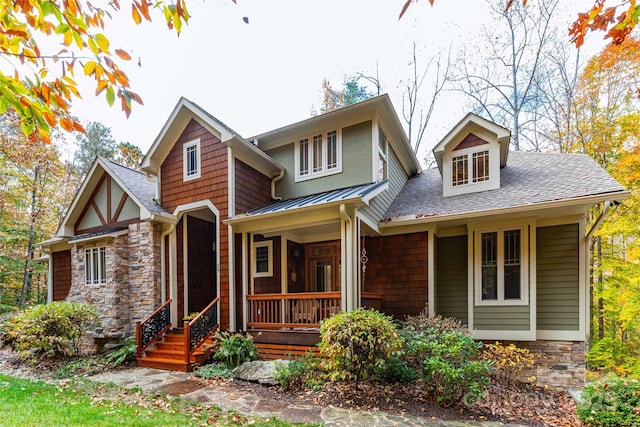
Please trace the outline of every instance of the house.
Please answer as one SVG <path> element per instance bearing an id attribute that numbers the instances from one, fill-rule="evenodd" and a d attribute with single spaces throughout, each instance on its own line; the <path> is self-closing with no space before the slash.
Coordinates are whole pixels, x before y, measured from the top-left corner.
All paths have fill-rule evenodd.
<path id="1" fill-rule="evenodd" d="M 42 244 L 50 252 L 49 299 L 91 302 L 102 312 L 102 326 L 91 333 L 100 341 L 139 333 L 140 364 L 187 370 L 202 356 L 207 337 L 216 329 L 251 331 L 263 351 L 296 351 L 317 343 L 319 321 L 339 311 L 371 306 L 399 319 L 420 313 L 428 303 L 429 313 L 455 317 L 466 323 L 477 339 L 511 341 L 549 355 L 547 364 L 537 371 L 541 383 L 571 387 L 584 382 L 584 351 L 589 338 L 589 240 L 595 228 L 587 228 L 586 211 L 602 204 L 598 224 L 610 205 L 630 195 L 587 155 L 509 152 L 510 131 L 471 113 L 466 116 L 433 148 L 438 168 L 422 171 L 388 96 L 384 95 L 246 139 L 190 101 L 181 98 L 136 172 L 99 157 L 93 164 L 55 237 Z M 190 313 L 200 313 L 178 333 L 172 332 Z"/>

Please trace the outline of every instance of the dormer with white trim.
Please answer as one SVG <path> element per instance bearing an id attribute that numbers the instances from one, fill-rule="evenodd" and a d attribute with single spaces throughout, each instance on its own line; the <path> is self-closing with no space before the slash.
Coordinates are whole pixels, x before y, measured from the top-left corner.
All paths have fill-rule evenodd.
<path id="1" fill-rule="evenodd" d="M 442 177 L 444 197 L 491 190 L 500 188 L 500 169 L 506 165 L 510 139 L 510 131 L 473 113 L 469 113 L 439 142 L 433 150 Z"/>

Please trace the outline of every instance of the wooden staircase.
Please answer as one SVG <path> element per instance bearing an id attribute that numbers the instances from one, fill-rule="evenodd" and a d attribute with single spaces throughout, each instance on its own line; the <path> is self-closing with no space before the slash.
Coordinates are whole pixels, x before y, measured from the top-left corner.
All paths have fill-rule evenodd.
<path id="1" fill-rule="evenodd" d="M 216 298 L 190 322 L 184 321 L 184 328 L 172 328 L 171 320 L 171 298 L 167 301 L 145 320 L 136 323 L 137 365 L 143 367 L 190 372 L 197 365 L 203 364 L 216 349 L 217 345 L 213 335 L 219 328 L 219 323 L 217 319 L 217 305 L 220 298 Z"/>
<path id="2" fill-rule="evenodd" d="M 189 362 L 186 359 L 187 349 L 185 343 L 184 328 L 174 328 L 163 335 L 161 340 L 154 342 L 150 348 L 146 349 L 142 357 L 137 358 L 137 366 L 144 367 L 185 372 L 191 372 L 195 366 L 202 365 L 217 348 L 217 343 L 213 337 L 210 337 L 191 353 Z"/>

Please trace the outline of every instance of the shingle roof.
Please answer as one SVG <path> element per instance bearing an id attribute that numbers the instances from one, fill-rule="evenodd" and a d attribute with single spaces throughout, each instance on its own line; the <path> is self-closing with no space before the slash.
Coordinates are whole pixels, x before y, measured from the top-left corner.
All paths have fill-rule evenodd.
<path id="1" fill-rule="evenodd" d="M 360 198 L 364 198 L 371 194 L 388 182 L 386 181 L 379 182 L 334 190 L 316 194 L 282 201 L 273 202 L 253 210 L 244 215 L 256 215 L 273 213 L 295 209 L 316 206 L 328 203 L 345 201 L 349 199 Z"/>
<path id="2" fill-rule="evenodd" d="M 430 169 L 417 176 L 410 178 L 384 216 L 386 220 L 407 216 L 424 217 L 451 215 L 527 206 L 543 203 L 625 191 L 626 190 L 588 155 L 545 153 L 510 152 L 507 166 L 501 169 L 501 188 L 499 189 L 447 197 L 443 197 L 442 178 L 438 169 Z"/>
<path id="3" fill-rule="evenodd" d="M 124 190 L 129 192 L 133 196 L 152 214 L 162 213 L 166 212 L 159 204 L 154 201 L 156 194 L 156 183 L 148 181 L 144 173 L 128 168 L 108 159 L 101 158 L 104 164 L 114 176 L 126 186 Z"/>

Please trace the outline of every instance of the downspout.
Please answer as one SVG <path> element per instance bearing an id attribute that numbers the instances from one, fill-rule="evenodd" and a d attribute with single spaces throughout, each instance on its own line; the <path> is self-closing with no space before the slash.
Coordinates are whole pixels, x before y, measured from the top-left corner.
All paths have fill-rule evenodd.
<path id="1" fill-rule="evenodd" d="M 280 170 L 279 174 L 272 178 L 271 183 L 271 196 L 272 200 L 278 201 L 282 201 L 282 197 L 278 196 L 276 196 L 276 183 L 282 180 L 285 174 L 285 170 L 283 169 L 281 170 Z"/>
<path id="2" fill-rule="evenodd" d="M 175 224 L 170 224 L 169 228 L 161 233 L 161 243 L 160 241 L 161 249 L 161 295 L 162 303 L 166 302 L 166 272 L 165 251 L 166 251 L 165 244 L 165 240 L 166 236 L 170 234 L 175 228 Z"/>
<path id="3" fill-rule="evenodd" d="M 343 309 L 348 311 L 354 308 L 352 299 L 349 294 L 350 290 L 348 285 L 349 279 L 352 275 L 352 262 L 353 262 L 351 254 L 351 230 L 353 226 L 351 217 L 347 214 L 345 205 L 340 203 L 340 216 L 343 222 L 345 223 L 342 235 L 344 243 L 342 246 L 341 254 L 345 267 L 342 273 L 341 284 L 342 291 L 344 298 Z"/>
<path id="4" fill-rule="evenodd" d="M 599 227 L 601 223 L 604 219 L 606 216 L 611 205 L 611 203 L 608 199 L 604 202 L 604 206 L 602 211 L 589 231 L 586 236 L 587 242 L 588 243 L 594 233 Z"/>

